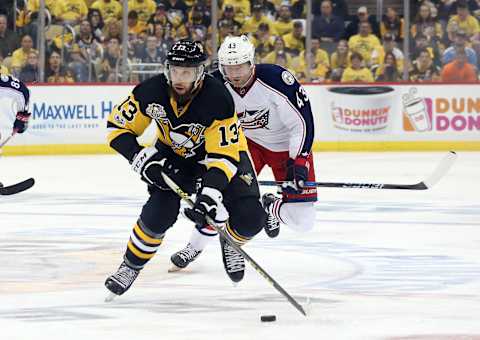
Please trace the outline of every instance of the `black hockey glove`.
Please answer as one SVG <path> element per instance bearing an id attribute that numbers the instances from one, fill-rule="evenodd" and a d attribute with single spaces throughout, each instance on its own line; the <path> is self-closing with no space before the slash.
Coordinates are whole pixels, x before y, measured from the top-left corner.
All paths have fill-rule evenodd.
<path id="1" fill-rule="evenodd" d="M 161 155 L 155 147 L 145 147 L 135 155 L 131 163 L 131 166 L 133 170 L 141 175 L 141 179 L 149 184 L 158 186 L 163 189 L 169 189 L 169 188 L 164 181 L 161 175 L 162 172 L 168 175 L 176 174 L 179 170 L 175 168 L 171 162 L 165 157 Z"/>
<path id="2" fill-rule="evenodd" d="M 298 156 L 295 160 L 290 158 L 287 162 L 287 181 L 291 182 L 294 185 L 287 184 L 282 187 L 288 193 L 300 194 L 303 190 L 305 183 L 308 179 L 310 165 L 307 158 L 302 156 Z"/>
<path id="3" fill-rule="evenodd" d="M 197 224 L 202 225 L 207 225 L 206 219 L 206 215 L 212 218 L 216 223 L 221 224 L 225 222 L 228 218 L 228 214 L 222 202 L 222 196 L 221 192 L 216 189 L 208 187 L 203 187 L 197 195 L 193 208 L 185 208 L 184 212 L 183 212 L 185 216 Z"/>
<path id="4" fill-rule="evenodd" d="M 21 133 L 25 132 L 28 127 L 28 122 L 31 115 L 32 114 L 27 111 L 17 112 L 16 118 L 14 122 L 13 128 L 13 132 L 16 133 L 23 134 Z"/>

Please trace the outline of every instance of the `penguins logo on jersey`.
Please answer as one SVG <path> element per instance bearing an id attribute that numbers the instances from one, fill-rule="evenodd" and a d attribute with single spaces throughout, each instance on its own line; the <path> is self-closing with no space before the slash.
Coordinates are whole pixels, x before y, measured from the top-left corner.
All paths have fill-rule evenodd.
<path id="1" fill-rule="evenodd" d="M 167 117 L 166 116 L 166 113 L 164 108 L 162 105 L 155 103 L 150 103 L 147 108 L 146 111 L 147 115 L 156 120 Z"/>
<path id="2" fill-rule="evenodd" d="M 164 143 L 170 146 L 175 153 L 185 158 L 191 157 L 195 155 L 195 149 L 204 143 L 204 132 L 205 128 L 203 125 L 196 123 L 186 124 L 182 124 L 174 128 L 167 118 L 157 120 L 157 124 L 160 132 L 159 139 Z"/>
<path id="3" fill-rule="evenodd" d="M 255 129 L 264 128 L 268 125 L 269 119 L 269 108 L 262 108 L 264 109 L 252 110 L 246 110 L 243 112 L 238 113 L 238 117 L 240 121 L 242 129 Z"/>

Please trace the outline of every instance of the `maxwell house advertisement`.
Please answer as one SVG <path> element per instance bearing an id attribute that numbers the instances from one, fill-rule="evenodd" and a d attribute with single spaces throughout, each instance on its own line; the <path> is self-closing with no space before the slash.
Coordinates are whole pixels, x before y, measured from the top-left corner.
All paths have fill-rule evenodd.
<path id="1" fill-rule="evenodd" d="M 129 94 L 133 87 L 127 86 L 29 86 L 31 94 L 29 109 L 32 115 L 27 132 L 14 138 L 9 145 L 87 144 L 106 144 L 106 120 L 113 107 Z M 0 119 L 1 134 L 10 133 L 15 114 L 12 110 L 7 110 L 6 114 Z"/>

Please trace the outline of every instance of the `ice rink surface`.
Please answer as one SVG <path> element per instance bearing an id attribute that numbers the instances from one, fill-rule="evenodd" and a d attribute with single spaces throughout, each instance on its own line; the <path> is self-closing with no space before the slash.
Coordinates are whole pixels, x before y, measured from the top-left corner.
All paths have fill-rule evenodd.
<path id="1" fill-rule="evenodd" d="M 346 189 L 320 189 L 314 230 L 307 233 L 295 233 L 283 225 L 278 239 L 270 239 L 262 232 L 244 248 L 301 304 L 310 297 L 309 316 L 305 318 L 247 264 L 245 279 L 237 287 L 233 287 L 223 269 L 218 241 L 214 241 L 186 271 L 173 274 L 167 273 L 170 254 L 186 245 L 192 225 L 182 218 L 169 231 L 158 253 L 142 272 L 130 291 L 110 303 L 105 303 L 104 279 L 119 266 L 132 227 L 147 196 L 146 188 L 120 156 L 31 157 L 0 157 L 0 180 L 8 185 L 32 176 L 38 181 L 33 188 L 16 196 L 0 196 L 0 340 L 127 340 L 154 339 L 177 340 L 197 339 L 216 340 L 256 339 L 265 340 L 296 339 L 368 339 L 411 340 L 480 339 L 480 153 L 462 152 L 447 175 L 432 189 L 425 191 Z M 414 183 L 428 176 L 445 153 L 317 153 L 316 158 L 317 180 Z M 276 323 L 260 323 L 260 315 L 277 315 Z M 266 172 L 260 178 L 269 179 L 271 174 Z"/>

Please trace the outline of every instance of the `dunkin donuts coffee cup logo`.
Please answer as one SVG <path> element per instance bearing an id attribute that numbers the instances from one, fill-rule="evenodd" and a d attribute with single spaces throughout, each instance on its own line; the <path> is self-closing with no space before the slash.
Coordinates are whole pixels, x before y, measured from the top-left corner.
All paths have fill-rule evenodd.
<path id="1" fill-rule="evenodd" d="M 364 87 L 339 87 L 329 88 L 331 100 L 331 117 L 334 128 L 347 132 L 362 133 L 386 133 L 389 129 L 391 125 L 392 108 L 395 96 L 395 91 L 392 87 L 382 86 L 368 86 Z"/>
<path id="2" fill-rule="evenodd" d="M 402 106 L 403 104 L 404 124 L 404 130 L 408 131 L 412 131 L 423 132 L 432 130 L 432 107 L 431 102 L 428 98 L 416 97 L 417 92 L 417 88 L 411 88 L 410 91 L 402 96 L 403 101 Z"/>

